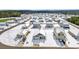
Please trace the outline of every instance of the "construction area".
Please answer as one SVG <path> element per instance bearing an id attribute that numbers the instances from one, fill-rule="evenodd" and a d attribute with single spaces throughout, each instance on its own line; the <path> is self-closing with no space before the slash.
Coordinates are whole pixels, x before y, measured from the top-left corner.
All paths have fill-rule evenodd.
<path id="1" fill-rule="evenodd" d="M 1 46 L 3 43 L 4 47 L 7 46 L 9 47 L 7 48 L 11 47 L 24 48 L 39 48 L 37 47 L 42 48 L 40 47 L 46 48 L 44 47 L 51 48 L 79 48 L 79 26 L 76 25 L 71 23 L 66 20 L 67 18 L 71 18 L 72 16 L 76 16 L 74 15 L 68 15 L 53 13 L 36 13 L 32 14 L 22 14 L 21 17 L 17 18 L 16 17 L 17 22 L 12 22 L 12 20 L 8 22 L 8 26 L 4 24 L 7 24 L 5 23 L 0 23 L 0 38 Z"/>

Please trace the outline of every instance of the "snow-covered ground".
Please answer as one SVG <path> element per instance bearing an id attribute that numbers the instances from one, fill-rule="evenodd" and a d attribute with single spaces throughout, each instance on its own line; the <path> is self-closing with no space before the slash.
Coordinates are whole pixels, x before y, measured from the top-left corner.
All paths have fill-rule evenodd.
<path id="1" fill-rule="evenodd" d="M 79 41 L 77 40 L 68 33 L 68 31 L 67 31 L 65 32 L 68 40 L 68 42 L 71 42 L 67 45 L 70 47 L 79 47 L 79 43 L 78 45 Z M 79 33 L 79 29 L 71 25 L 70 26 L 70 31 L 74 33 L 74 34 L 78 34 Z"/>
<path id="2" fill-rule="evenodd" d="M 46 40 L 45 43 L 41 43 L 39 44 L 41 48 L 42 47 L 58 47 L 58 46 L 55 41 L 53 37 L 53 29 L 47 29 L 45 30 L 42 26 L 42 29 L 38 30 L 40 29 L 31 29 L 29 36 L 28 34 L 25 44 L 23 45 L 27 47 L 31 46 L 32 48 L 33 44 L 33 41 L 32 43 L 33 36 L 39 33 L 41 33 L 45 35 L 46 36 Z M 27 45 L 26 42 L 29 42 Z"/>
<path id="3" fill-rule="evenodd" d="M 37 20 L 35 21 L 37 22 L 41 25 L 41 29 L 36 29 L 31 27 L 33 27 L 33 24 L 30 26 L 29 27 L 30 21 L 28 21 L 24 24 L 20 25 L 5 32 L 0 35 L 0 42 L 1 42 L 6 45 L 13 46 L 17 46 L 17 45 L 19 41 L 20 40 L 16 41 L 14 40 L 17 34 L 20 33 L 24 33 L 26 31 L 30 31 L 30 32 L 26 37 L 26 39 L 24 43 L 23 47 L 33 47 L 33 41 L 32 43 L 33 36 L 38 34 L 39 33 L 43 34 L 46 38 L 45 42 L 43 43 L 39 43 L 39 46 L 42 47 L 61 47 L 61 46 L 57 44 L 56 40 L 53 35 L 54 29 L 54 27 L 59 27 L 61 26 L 57 23 L 59 22 L 55 22 L 54 19 L 51 18 L 51 20 L 52 20 L 54 21 L 49 23 L 53 23 L 53 28 L 45 28 L 45 27 L 47 23 L 45 20 L 48 16 L 49 19 L 51 17 L 49 16 L 50 14 L 49 15 L 45 14 L 47 15 L 46 17 L 43 13 L 43 17 L 44 23 L 39 23 L 39 21 Z M 74 26 L 70 25 L 70 29 L 69 30 L 65 29 L 64 29 L 66 36 L 67 40 L 66 43 L 67 47 L 79 47 L 79 43 L 78 45 L 79 42 L 67 32 L 70 30 L 73 30 L 75 34 L 76 33 L 79 31 L 79 29 L 75 28 Z M 40 14 L 34 14 L 29 16 L 33 17 L 32 18 L 34 17 L 32 16 L 37 17 L 38 20 L 39 17 L 42 17 L 42 14 L 38 15 Z M 29 26 L 27 29 L 22 29 L 22 26 L 26 26 L 24 25 Z M 26 19 L 24 19 L 25 22 Z M 19 21 L 22 22 L 23 22 L 23 21 Z M 60 17 L 59 19 L 61 19 Z M 30 20 L 32 20 L 31 18 Z"/>
<path id="4" fill-rule="evenodd" d="M 15 46 L 17 46 L 15 45 L 19 42 L 15 41 L 14 40 L 14 39 L 18 33 L 20 33 L 22 30 L 21 29 L 23 25 L 20 25 L 16 27 L 11 29 L 12 30 L 9 30 L 0 35 L 0 42 L 6 45 Z"/>

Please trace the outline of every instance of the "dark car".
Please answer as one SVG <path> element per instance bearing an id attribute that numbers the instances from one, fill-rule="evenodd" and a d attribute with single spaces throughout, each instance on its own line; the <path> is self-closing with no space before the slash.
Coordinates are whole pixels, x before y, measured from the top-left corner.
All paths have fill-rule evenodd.
<path id="1" fill-rule="evenodd" d="M 59 40 L 60 45 L 63 46 L 65 45 L 65 41 L 63 40 Z"/>

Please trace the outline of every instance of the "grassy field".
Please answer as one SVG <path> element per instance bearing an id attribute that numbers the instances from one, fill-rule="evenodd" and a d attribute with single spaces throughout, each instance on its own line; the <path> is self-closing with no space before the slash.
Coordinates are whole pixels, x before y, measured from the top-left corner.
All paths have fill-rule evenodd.
<path id="1" fill-rule="evenodd" d="M 15 20 L 15 18 L 10 18 L 12 19 L 0 19 L 0 22 L 5 22 L 11 20 Z"/>

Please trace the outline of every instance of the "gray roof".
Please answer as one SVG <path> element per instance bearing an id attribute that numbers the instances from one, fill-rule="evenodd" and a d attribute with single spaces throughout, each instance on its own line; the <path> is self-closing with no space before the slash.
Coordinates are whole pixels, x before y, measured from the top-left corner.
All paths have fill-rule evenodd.
<path id="1" fill-rule="evenodd" d="M 36 37 L 41 36 L 45 37 L 43 34 L 39 33 L 33 37 Z"/>

